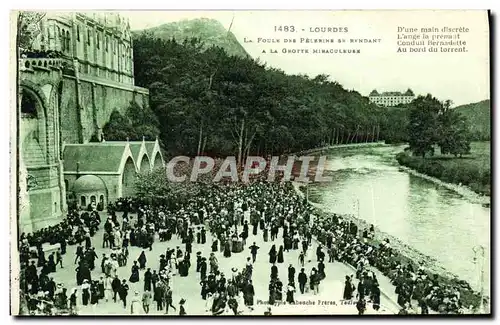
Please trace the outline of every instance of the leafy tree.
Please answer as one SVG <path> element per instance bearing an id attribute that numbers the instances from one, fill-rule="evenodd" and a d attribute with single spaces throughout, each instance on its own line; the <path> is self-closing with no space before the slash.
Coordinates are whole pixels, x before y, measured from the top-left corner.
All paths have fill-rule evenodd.
<path id="1" fill-rule="evenodd" d="M 414 93 L 409 87 L 406 92 L 405 91 L 404 95 L 409 96 L 414 96 Z"/>
<path id="2" fill-rule="evenodd" d="M 425 96 L 420 96 L 413 101 L 410 106 L 410 111 L 408 131 L 410 148 L 415 155 L 424 157 L 429 153 L 433 154 L 434 151 L 433 146 L 438 139 L 439 132 L 438 129 L 438 115 L 442 108 L 442 104 L 435 98 L 429 94 Z"/>
<path id="3" fill-rule="evenodd" d="M 169 188 L 165 170 L 163 169 L 155 169 L 152 171 L 138 174 L 135 184 L 136 195 L 142 199 L 150 200 L 154 199 L 167 197 L 170 193 L 170 188 Z"/>
<path id="4" fill-rule="evenodd" d="M 132 127 L 129 119 L 124 116 L 118 111 L 113 111 L 108 122 L 104 125 L 103 130 L 103 134 L 105 139 L 113 141 L 124 141 L 130 138 L 133 133 Z"/>
<path id="5" fill-rule="evenodd" d="M 381 122 L 383 135 L 384 134 L 386 143 L 404 143 L 408 142 L 408 137 L 409 115 L 410 111 L 407 106 L 400 106 L 402 107 L 389 108 L 387 113 Z"/>
<path id="6" fill-rule="evenodd" d="M 124 116 L 118 111 L 113 111 L 108 122 L 104 125 L 103 129 L 104 139 L 114 141 L 123 141 L 127 140 L 134 141 L 139 141 L 143 139 L 151 141 L 156 139 L 159 133 L 158 126 L 158 121 L 156 115 L 147 107 L 141 108 L 136 102 L 132 101 Z M 93 137 L 93 139 L 98 141 L 100 140 Z"/>
<path id="7" fill-rule="evenodd" d="M 440 102 L 429 94 L 426 97 L 420 96 L 409 104 L 410 110 L 408 133 L 410 148 L 414 154 L 425 158 L 426 154 L 434 152 L 434 144 L 438 145 L 442 154 L 452 154 L 456 156 L 466 154 L 470 152 L 470 141 L 471 137 L 468 123 L 465 117 L 455 110 L 451 109 L 452 102 L 449 100 Z"/>
<path id="8" fill-rule="evenodd" d="M 443 103 L 440 111 L 438 115 L 439 129 L 439 135 L 437 143 L 442 154 L 452 154 L 456 156 L 470 153 L 470 141 L 471 137 L 468 123 L 465 117 L 461 115 L 458 111 L 451 109 L 451 101 L 448 100 Z"/>
<path id="9" fill-rule="evenodd" d="M 17 42 L 18 48 L 27 49 L 31 49 L 34 42 L 41 33 L 41 23 L 42 19 L 47 15 L 43 12 L 25 11 L 18 12 L 17 27 Z"/>

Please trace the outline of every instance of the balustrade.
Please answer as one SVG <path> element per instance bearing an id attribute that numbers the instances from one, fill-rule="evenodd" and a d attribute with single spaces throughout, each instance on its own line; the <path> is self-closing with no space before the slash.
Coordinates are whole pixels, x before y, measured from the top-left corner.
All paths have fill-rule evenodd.
<path id="1" fill-rule="evenodd" d="M 21 71 L 29 70 L 33 70 L 39 68 L 43 68 L 48 69 L 50 68 L 61 69 L 72 66 L 72 64 L 69 60 L 61 58 L 20 58 L 19 61 Z"/>

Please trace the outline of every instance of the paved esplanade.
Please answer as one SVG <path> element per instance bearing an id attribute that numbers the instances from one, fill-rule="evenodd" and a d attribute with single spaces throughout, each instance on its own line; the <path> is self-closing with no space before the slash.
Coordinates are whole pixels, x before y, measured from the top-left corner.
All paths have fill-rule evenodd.
<path id="1" fill-rule="evenodd" d="M 352 304 L 342 305 L 342 299 L 345 275 L 355 274 L 353 270 L 340 262 L 330 263 L 325 263 L 326 278 L 320 283 L 319 294 L 315 295 L 310 291 L 302 295 L 298 288 L 297 276 L 301 267 L 298 260 L 299 250 L 284 251 L 284 263 L 276 263 L 279 270 L 278 276 L 284 284 L 283 302 L 286 296 L 289 263 L 294 265 L 296 272 L 295 276 L 296 290 L 294 297 L 298 305 L 290 305 L 272 306 L 273 315 L 284 314 L 357 314 L 356 301 L 352 299 Z M 267 310 L 268 290 L 271 266 L 268 254 L 273 242 L 263 242 L 261 229 L 255 237 L 250 226 L 246 247 L 242 253 L 232 253 L 231 257 L 225 258 L 220 250 L 215 253 L 219 263 L 219 267 L 227 279 L 233 274 L 231 270 L 234 266 L 240 270 L 245 267 L 247 257 L 251 257 L 249 247 L 255 241 L 259 248 L 252 276 L 255 291 L 254 306 L 254 311 L 248 310 L 242 303 L 237 307 L 244 314 L 262 315 Z M 196 252 L 201 251 L 203 256 L 209 257 L 211 250 L 212 236 L 208 230 L 206 244 L 197 244 L 195 240 L 192 246 L 191 265 L 188 277 L 180 277 L 178 274 L 172 277 L 173 304 L 178 310 L 169 309 L 169 315 L 178 315 L 179 302 L 182 297 L 186 299 L 185 308 L 188 315 L 204 315 L 211 314 L 204 309 L 206 301 L 201 298 L 200 273 L 196 273 Z M 126 310 L 118 297 L 116 303 L 111 300 L 107 302 L 102 298 L 97 305 L 82 306 L 81 290 L 78 291 L 77 308 L 79 315 L 130 315 L 130 301 L 136 290 L 140 293 L 141 300 L 144 287 L 144 270 L 140 270 L 140 281 L 136 283 L 130 283 L 131 267 L 143 249 L 136 247 L 129 247 L 129 258 L 126 266 L 118 268 L 117 274 L 121 280 L 126 279 L 130 289 L 127 298 Z M 63 270 L 58 265 L 57 272 L 49 274 L 58 283 L 62 282 L 68 290 L 68 295 L 76 286 L 75 257 L 76 245 L 68 246 L 67 252 L 63 258 Z M 173 235 L 172 240 L 165 242 L 160 242 L 156 237 L 152 252 L 144 249 L 147 259 L 146 268 L 158 271 L 160 255 L 165 253 L 168 248 L 175 248 L 179 246 L 184 253 L 185 245 Z M 98 231 L 91 240 L 99 258 L 95 262 L 96 267 L 92 273 L 92 280 L 98 280 L 102 274 L 100 266 L 103 252 L 108 256 L 112 250 L 108 248 L 102 248 L 103 223 Z M 399 309 L 381 296 L 381 309 L 376 313 L 372 308 L 372 304 L 367 302 L 367 308 L 364 314 L 395 314 Z M 315 254 L 317 245 L 313 239 L 313 246 L 308 249 L 308 258 L 306 258 L 305 271 L 308 277 L 313 266 L 318 268 Z M 150 307 L 149 315 L 164 315 L 166 310 L 156 311 L 156 302 L 152 301 Z M 273 243 L 278 247 L 283 244 L 281 227 L 277 240 Z M 135 223 L 137 214 L 132 214 L 131 224 Z M 106 217 L 106 213 L 101 213 L 101 218 L 104 223 Z M 139 314 L 144 315 L 141 301 Z M 120 222 L 122 213 L 117 213 Z M 313 260 L 308 264 L 307 259 Z M 356 286 L 358 281 L 353 281 Z M 230 310 L 229 315 L 234 314 Z"/>

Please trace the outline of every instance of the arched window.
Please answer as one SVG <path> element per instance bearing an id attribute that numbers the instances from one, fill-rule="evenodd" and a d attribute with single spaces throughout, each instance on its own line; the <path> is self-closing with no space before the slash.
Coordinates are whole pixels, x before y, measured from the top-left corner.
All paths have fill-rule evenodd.
<path id="1" fill-rule="evenodd" d="M 65 38 L 66 44 L 66 50 L 69 51 L 70 51 L 70 40 L 71 40 L 69 31 L 66 31 L 66 40 Z"/>
<path id="2" fill-rule="evenodd" d="M 66 50 L 66 39 L 65 41 L 66 35 L 64 30 L 63 30 L 61 31 L 60 32 L 60 37 L 61 49 L 64 53 Z"/>
<path id="3" fill-rule="evenodd" d="M 25 164 L 29 167 L 30 166 L 41 165 L 47 163 L 48 153 L 46 139 L 47 135 L 46 131 L 47 129 L 46 118 L 42 104 L 35 93 L 34 93 L 28 89 L 22 89 L 21 108 L 21 128 L 23 136 L 23 146 L 22 153 Z"/>
<path id="4" fill-rule="evenodd" d="M 135 165 L 132 159 L 129 157 L 126 162 L 125 165 L 122 176 L 122 196 L 127 197 L 133 196 L 134 192 L 134 185 L 135 181 L 136 173 Z"/>
<path id="5" fill-rule="evenodd" d="M 104 202 L 104 195 L 100 195 L 99 201 L 102 205 Z"/>
<path id="6" fill-rule="evenodd" d="M 21 109 L 22 117 L 37 118 L 37 112 L 35 99 L 31 96 L 25 92 L 23 90 L 23 93 L 21 105 Z"/>
<path id="7" fill-rule="evenodd" d="M 86 207 L 86 198 L 85 196 L 81 196 L 81 204 L 79 204 L 83 207 Z"/>
<path id="8" fill-rule="evenodd" d="M 91 204 L 96 203 L 96 196 L 92 195 L 90 199 Z"/>

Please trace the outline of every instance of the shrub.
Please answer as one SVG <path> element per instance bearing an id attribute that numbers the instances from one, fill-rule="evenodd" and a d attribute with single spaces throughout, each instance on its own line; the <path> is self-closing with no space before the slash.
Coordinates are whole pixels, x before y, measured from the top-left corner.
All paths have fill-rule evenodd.
<path id="1" fill-rule="evenodd" d="M 441 178 L 442 175 L 444 170 L 444 167 L 440 164 L 436 162 L 430 162 L 427 167 L 427 172 L 430 176 L 438 178 Z"/>

